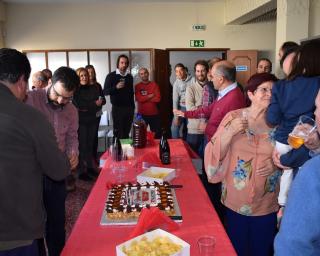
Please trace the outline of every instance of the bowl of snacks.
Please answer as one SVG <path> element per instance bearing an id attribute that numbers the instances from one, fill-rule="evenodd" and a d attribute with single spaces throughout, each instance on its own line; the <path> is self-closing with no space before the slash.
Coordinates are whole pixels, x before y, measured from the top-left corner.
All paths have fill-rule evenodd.
<path id="1" fill-rule="evenodd" d="M 137 181 L 141 183 L 146 182 L 153 183 L 151 182 L 156 182 L 161 183 L 165 181 L 171 181 L 174 177 L 175 179 L 175 169 L 151 166 L 143 172 L 138 175 L 137 177 Z"/>
<path id="2" fill-rule="evenodd" d="M 190 256 L 190 245 L 181 239 L 176 236 L 161 229 L 157 229 L 152 231 L 151 231 L 127 241 L 117 246 L 116 245 L 116 250 L 117 256 L 154 256 L 152 255 L 161 256 Z"/>

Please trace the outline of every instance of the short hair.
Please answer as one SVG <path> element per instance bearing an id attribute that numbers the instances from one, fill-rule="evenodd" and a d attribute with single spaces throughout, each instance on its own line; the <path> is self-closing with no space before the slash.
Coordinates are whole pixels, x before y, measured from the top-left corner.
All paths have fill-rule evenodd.
<path id="1" fill-rule="evenodd" d="M 270 71 L 272 71 L 272 62 L 267 58 L 260 58 L 257 63 L 257 68 L 258 66 L 261 61 L 265 61 L 269 63 L 270 67 Z"/>
<path id="2" fill-rule="evenodd" d="M 179 67 L 180 68 L 184 69 L 185 70 L 186 70 L 186 66 L 185 68 L 184 64 L 180 63 L 177 63 L 174 68 L 174 70 Z"/>
<path id="3" fill-rule="evenodd" d="M 42 72 L 47 78 L 47 79 L 51 79 L 52 77 L 52 71 L 51 70 L 46 68 L 47 69 L 43 69 Z"/>
<path id="4" fill-rule="evenodd" d="M 73 91 L 77 89 L 80 83 L 80 81 L 79 77 L 76 72 L 72 69 L 68 67 L 59 67 L 54 73 L 52 77 L 52 82 L 53 86 L 56 82 L 61 82 L 64 89 L 65 89 L 69 92 Z"/>
<path id="5" fill-rule="evenodd" d="M 116 66 L 117 64 L 117 69 L 119 67 L 119 63 L 121 58 L 125 58 L 127 61 L 129 65 L 129 59 L 127 55 L 123 54 L 122 54 L 118 56 Z"/>
<path id="6" fill-rule="evenodd" d="M 141 70 L 145 70 L 149 75 L 149 71 L 146 67 L 142 67 L 140 68 L 139 68 L 138 72 L 140 72 Z"/>
<path id="7" fill-rule="evenodd" d="M 231 62 L 225 61 L 221 61 L 217 63 L 216 64 L 216 72 L 220 75 L 221 75 L 227 80 L 234 83 L 236 80 L 236 68 Z"/>
<path id="8" fill-rule="evenodd" d="M 307 42 L 300 46 L 295 57 L 293 58 L 292 65 L 292 69 L 288 77 L 289 80 L 291 80 L 298 76 L 311 77 L 316 76 L 320 76 L 320 40 L 310 40 L 312 41 Z"/>
<path id="9" fill-rule="evenodd" d="M 48 79 L 46 75 L 45 75 L 43 71 L 39 71 L 33 74 L 38 81 L 41 81 L 45 83 L 48 83 Z"/>
<path id="10" fill-rule="evenodd" d="M 21 76 L 24 76 L 24 81 L 26 81 L 27 82 L 30 76 L 31 71 L 31 67 L 28 58 L 24 54 L 20 52 L 15 49 L 6 48 L 2 48 L 1 50 L 0 48 L 0 81 L 9 82 L 10 84 L 14 84 L 15 83 L 19 80 Z"/>
<path id="11" fill-rule="evenodd" d="M 218 62 L 222 60 L 222 59 L 218 57 L 214 57 L 208 61 L 209 69 L 212 69 L 213 65 Z"/>
<path id="12" fill-rule="evenodd" d="M 194 71 L 196 71 L 196 66 L 199 65 L 200 65 L 204 66 L 207 72 L 209 71 L 209 66 L 207 61 L 205 60 L 199 60 L 195 62 L 194 67 Z"/>

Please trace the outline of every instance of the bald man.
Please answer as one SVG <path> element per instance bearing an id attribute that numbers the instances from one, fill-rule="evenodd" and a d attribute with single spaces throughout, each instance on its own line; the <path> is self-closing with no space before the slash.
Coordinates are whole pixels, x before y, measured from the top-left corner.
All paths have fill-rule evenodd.
<path id="1" fill-rule="evenodd" d="M 44 73 L 41 71 L 39 71 L 35 73 L 32 76 L 32 89 L 40 89 L 46 87 L 48 83 L 48 80 Z"/>

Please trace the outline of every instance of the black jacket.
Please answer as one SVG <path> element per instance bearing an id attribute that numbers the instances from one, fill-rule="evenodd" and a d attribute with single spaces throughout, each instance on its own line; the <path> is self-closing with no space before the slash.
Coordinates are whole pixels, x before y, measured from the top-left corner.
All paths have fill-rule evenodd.
<path id="1" fill-rule="evenodd" d="M 43 237 L 45 224 L 45 212 L 42 197 L 42 178 L 44 174 L 55 180 L 62 180 L 69 174 L 69 166 L 67 157 L 59 150 L 53 128 L 44 115 L 35 109 L 17 100 L 16 98 L 6 86 L 0 83 L 0 241 L 32 240 Z"/>

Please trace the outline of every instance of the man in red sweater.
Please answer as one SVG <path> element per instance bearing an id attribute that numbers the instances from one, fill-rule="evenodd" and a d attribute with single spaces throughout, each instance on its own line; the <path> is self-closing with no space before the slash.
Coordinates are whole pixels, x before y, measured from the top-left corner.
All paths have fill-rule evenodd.
<path id="1" fill-rule="evenodd" d="M 149 80 L 149 71 L 145 68 L 140 68 L 139 72 L 139 76 L 141 80 L 141 82 L 135 85 L 135 98 L 138 104 L 138 113 L 142 115 L 143 120 L 150 126 L 150 130 L 156 134 L 156 138 L 160 138 L 161 134 L 160 127 L 161 127 L 159 113 L 157 105 L 160 101 L 161 97 L 160 96 L 160 92 L 159 87 L 156 83 Z"/>
<path id="2" fill-rule="evenodd" d="M 215 63 L 211 70 L 212 81 L 216 90 L 218 90 L 218 95 L 217 100 L 207 107 L 200 108 L 196 110 L 183 112 L 179 110 L 173 110 L 174 114 L 177 115 L 188 118 L 199 118 L 202 113 L 208 120 L 205 132 L 208 142 L 215 133 L 220 123 L 226 114 L 230 111 L 246 107 L 244 96 L 237 84 L 235 80 L 236 76 L 236 68 L 231 62 L 225 61 L 221 61 L 216 63 Z M 207 184 L 207 177 L 203 177 L 206 190 L 219 216 L 222 223 L 224 222 L 224 208 L 220 201 L 221 191 L 221 183 L 213 184 Z"/>

